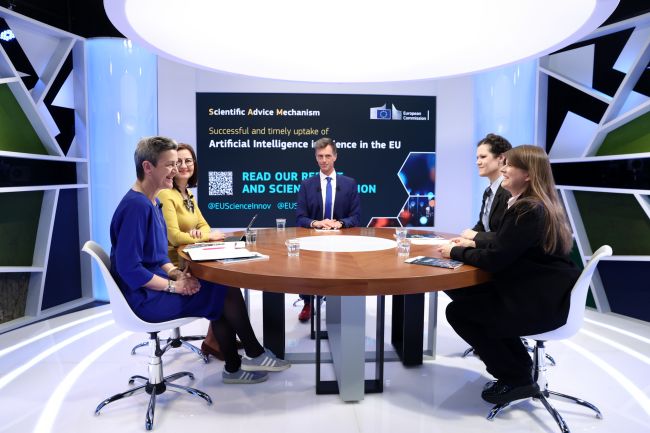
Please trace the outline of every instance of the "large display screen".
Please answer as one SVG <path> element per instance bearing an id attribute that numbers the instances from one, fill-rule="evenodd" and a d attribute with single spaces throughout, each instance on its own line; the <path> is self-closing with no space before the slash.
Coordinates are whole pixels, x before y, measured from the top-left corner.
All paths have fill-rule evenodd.
<path id="1" fill-rule="evenodd" d="M 433 226 L 435 205 L 436 123 L 436 97 L 381 95 L 216 93 L 197 93 L 197 151 L 200 170 L 198 192 L 201 211 L 211 227 L 243 227 L 257 213 L 256 227 L 275 227 L 275 218 L 286 218 L 288 226 L 295 225 L 296 198 L 301 181 L 319 173 L 313 143 L 321 137 L 330 137 L 337 143 L 338 155 L 335 165 L 336 172 L 356 179 L 361 200 L 363 226 Z"/>

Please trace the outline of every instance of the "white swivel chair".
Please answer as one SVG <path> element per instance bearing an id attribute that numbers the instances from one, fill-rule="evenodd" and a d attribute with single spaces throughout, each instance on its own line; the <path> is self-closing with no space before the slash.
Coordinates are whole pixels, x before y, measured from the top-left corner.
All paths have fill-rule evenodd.
<path id="1" fill-rule="evenodd" d="M 203 353 L 201 349 L 188 342 L 193 341 L 205 340 L 206 336 L 204 335 L 195 335 L 187 336 L 181 335 L 180 328 L 176 326 L 176 328 L 171 329 L 168 338 L 164 342 L 172 348 L 177 348 L 182 347 L 191 351 L 201 358 L 205 364 L 209 362 L 209 354 Z M 144 341 L 134 346 L 131 351 L 131 355 L 135 355 L 137 350 L 141 347 L 148 346 L 148 341 Z"/>
<path id="2" fill-rule="evenodd" d="M 149 340 L 148 344 L 150 352 L 148 367 L 148 377 L 137 375 L 132 376 L 129 381 L 131 385 L 138 381 L 142 383 L 126 391 L 112 396 L 102 401 L 94 411 L 98 416 L 102 408 L 108 404 L 120 399 L 144 392 L 150 395 L 145 421 L 145 428 L 150 431 L 153 427 L 156 396 L 168 390 L 183 393 L 188 393 L 202 398 L 209 404 L 213 404 L 209 395 L 197 389 L 172 383 L 177 379 L 187 376 L 193 380 L 195 376 L 190 372 L 184 371 L 167 376 L 163 376 L 162 361 L 161 357 L 170 346 L 169 342 L 161 349 L 158 334 L 161 331 L 179 327 L 198 319 L 194 317 L 183 318 L 159 323 L 149 323 L 139 318 L 131 309 L 110 272 L 110 259 L 101 246 L 92 241 L 87 241 L 82 250 L 90 255 L 96 262 L 107 287 L 114 320 L 121 327 L 130 331 L 145 332 L 149 334 Z"/>
<path id="3" fill-rule="evenodd" d="M 191 351 L 200 357 L 205 363 L 209 363 L 209 356 L 201 351 L 202 350 L 188 342 L 191 341 L 196 341 L 203 340 L 207 337 L 204 335 L 195 335 L 187 336 L 181 335 L 179 326 L 171 329 L 168 338 L 164 342 L 171 348 L 177 348 L 182 347 Z M 134 346 L 131 351 L 131 355 L 135 355 L 137 350 L 141 347 L 148 346 L 149 342 L 145 341 Z"/>
<path id="4" fill-rule="evenodd" d="M 522 342 L 530 353 L 534 353 L 535 349 L 535 348 L 529 345 L 527 338 L 523 337 L 521 339 Z M 463 358 L 468 356 L 473 353 L 474 353 L 474 348 L 472 347 L 468 347 L 461 356 Z M 545 358 L 549 361 L 552 366 L 556 366 L 556 362 L 555 360 L 550 354 L 546 353 Z"/>
<path id="5" fill-rule="evenodd" d="M 546 374 L 545 342 L 552 340 L 562 340 L 571 337 L 579 331 L 584 320 L 585 306 L 589 285 L 597 265 L 600 260 L 613 254 L 612 248 L 605 244 L 595 252 L 579 277 L 572 290 L 570 300 L 570 307 L 566 324 L 554 330 L 539 334 L 525 337 L 536 341 L 534 349 L 533 363 L 534 379 L 540 388 L 540 394 L 532 397 L 541 400 L 547 411 L 551 414 L 563 433 L 569 433 L 569 428 L 560 414 L 548 401 L 547 396 L 559 397 L 576 403 L 592 410 L 596 413 L 597 418 L 602 418 L 602 414 L 598 408 L 585 400 L 557 392 L 549 390 Z M 509 404 L 508 403 L 495 405 L 489 413 L 487 419 L 492 420 L 503 409 Z"/>

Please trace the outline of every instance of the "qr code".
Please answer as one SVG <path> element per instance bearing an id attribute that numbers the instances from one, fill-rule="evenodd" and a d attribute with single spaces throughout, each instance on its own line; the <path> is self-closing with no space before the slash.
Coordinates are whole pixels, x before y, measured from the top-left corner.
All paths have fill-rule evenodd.
<path id="1" fill-rule="evenodd" d="M 224 172 L 226 171 L 209 171 L 209 196 L 216 196 L 233 195 L 233 171 Z"/>

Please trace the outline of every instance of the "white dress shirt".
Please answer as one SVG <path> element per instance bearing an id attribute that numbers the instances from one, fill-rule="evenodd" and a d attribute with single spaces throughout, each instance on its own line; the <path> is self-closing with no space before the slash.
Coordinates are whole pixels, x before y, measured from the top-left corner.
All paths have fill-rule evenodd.
<path id="1" fill-rule="evenodd" d="M 521 192 L 519 195 L 513 196 L 508 200 L 507 205 L 508 210 L 521 195 Z"/>

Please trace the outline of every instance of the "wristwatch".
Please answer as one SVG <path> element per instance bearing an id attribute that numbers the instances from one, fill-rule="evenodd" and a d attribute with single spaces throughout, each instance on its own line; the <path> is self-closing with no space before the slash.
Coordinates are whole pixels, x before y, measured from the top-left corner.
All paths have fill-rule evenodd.
<path id="1" fill-rule="evenodd" d="M 166 291 L 170 293 L 176 293 L 175 282 L 174 280 L 169 279 L 168 282 L 167 286 Z"/>

